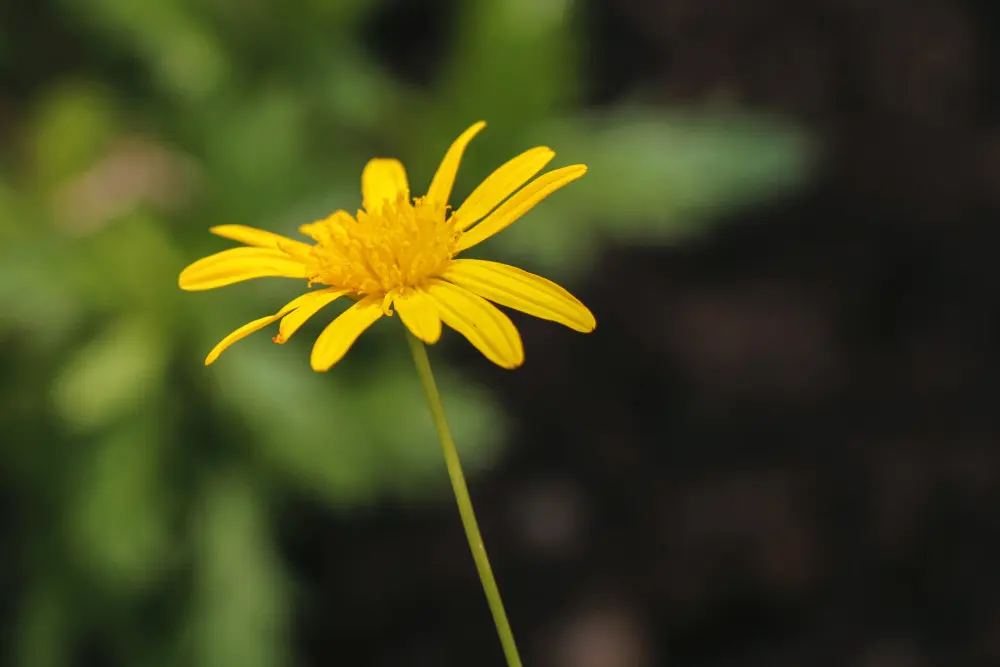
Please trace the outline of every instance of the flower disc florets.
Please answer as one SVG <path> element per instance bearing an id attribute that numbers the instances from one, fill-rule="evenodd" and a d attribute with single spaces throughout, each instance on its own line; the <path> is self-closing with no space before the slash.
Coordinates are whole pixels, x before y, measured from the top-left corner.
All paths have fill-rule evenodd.
<path id="1" fill-rule="evenodd" d="M 393 202 L 387 202 L 377 211 L 358 210 L 356 217 L 340 210 L 321 221 L 303 226 L 302 231 L 313 237 L 317 244 L 312 251 L 318 270 L 312 281 L 353 292 L 358 295 L 383 296 L 390 293 L 422 286 L 427 280 L 443 271 L 454 254 L 459 232 L 445 222 L 445 210 L 428 202 L 423 198 L 410 199 L 401 195 Z"/>

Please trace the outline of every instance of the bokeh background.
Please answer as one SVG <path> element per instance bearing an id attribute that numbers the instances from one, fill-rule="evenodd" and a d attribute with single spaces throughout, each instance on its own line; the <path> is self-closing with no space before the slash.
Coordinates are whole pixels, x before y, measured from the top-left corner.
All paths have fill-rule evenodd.
<path id="1" fill-rule="evenodd" d="M 281 348 L 262 333 L 236 345 L 208 370 L 200 363 L 213 344 L 237 325 L 273 311 L 301 286 L 274 279 L 189 295 L 175 287 L 181 267 L 228 244 L 206 233 L 211 224 L 241 223 L 287 232 L 336 208 L 357 207 L 361 166 L 374 154 L 404 158 L 415 190 L 424 188 L 450 139 L 479 118 L 490 124 L 468 152 L 455 193 L 465 194 L 494 167 L 532 144 L 552 145 L 558 165 L 585 161 L 591 172 L 487 244 L 481 253 L 557 279 L 591 305 L 600 326 L 588 337 L 518 315 L 528 362 L 515 373 L 494 368 L 454 333 L 432 349 L 497 574 L 527 665 L 558 667 L 912 667 L 1000 665 L 1000 315 L 997 214 L 1000 203 L 1000 97 L 997 92 L 1000 9 L 992 0 L 318 0 L 1 0 L 0 34 L 0 664 L 16 667 L 264 667 L 342 665 L 433 667 L 504 664 L 398 322 L 383 321 L 328 375 L 309 371 L 307 349 L 329 312 Z"/>

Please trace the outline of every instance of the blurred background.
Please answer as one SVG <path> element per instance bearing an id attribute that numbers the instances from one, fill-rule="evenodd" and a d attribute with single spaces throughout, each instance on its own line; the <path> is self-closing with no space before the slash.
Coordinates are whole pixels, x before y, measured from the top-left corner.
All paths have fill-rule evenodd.
<path id="1" fill-rule="evenodd" d="M 310 371 L 307 350 L 331 311 L 282 348 L 256 334 L 204 369 L 204 355 L 225 333 L 284 304 L 302 285 L 273 279 L 188 295 L 175 286 L 181 267 L 230 244 L 207 233 L 211 225 L 240 223 L 286 233 L 333 210 L 360 206 L 360 169 L 374 154 L 402 157 L 421 192 L 450 141 L 476 119 L 490 122 L 468 152 L 455 192 L 460 198 L 504 160 L 535 144 L 552 145 L 558 166 L 585 161 L 591 172 L 482 247 L 481 254 L 560 280 L 592 308 L 600 326 L 588 337 L 516 314 L 528 360 L 516 373 L 495 368 L 453 332 L 432 350 L 491 556 L 526 664 L 555 667 L 916 667 L 1000 664 L 1000 386 L 997 210 L 1000 205 L 1000 98 L 997 94 L 1000 7 L 988 0 L 286 0 L 1 0 L 0 31 L 0 664 L 16 667 L 211 667 L 503 665 L 503 659 L 457 515 L 429 418 L 396 320 L 381 322 L 327 375 Z"/>

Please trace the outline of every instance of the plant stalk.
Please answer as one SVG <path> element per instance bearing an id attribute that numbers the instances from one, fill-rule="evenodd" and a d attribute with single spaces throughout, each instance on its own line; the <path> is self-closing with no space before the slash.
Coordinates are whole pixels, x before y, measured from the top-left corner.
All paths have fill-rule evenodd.
<path id="1" fill-rule="evenodd" d="M 461 519 L 475 563 L 509 667 L 523 667 L 480 532 L 457 451 L 446 418 L 424 343 L 407 331 L 409 342 L 416 367 L 426 396 L 433 421 L 439 437 L 447 469 L 458 506 Z"/>

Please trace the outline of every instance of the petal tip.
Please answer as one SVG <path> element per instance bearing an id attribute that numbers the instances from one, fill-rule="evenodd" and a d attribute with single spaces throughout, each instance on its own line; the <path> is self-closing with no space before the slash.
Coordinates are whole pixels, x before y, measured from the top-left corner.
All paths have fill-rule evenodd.
<path id="1" fill-rule="evenodd" d="M 441 334 L 441 328 L 433 329 L 425 329 L 418 327 L 412 328 L 404 323 L 406 330 L 423 343 L 430 345 L 436 344 L 440 340 Z"/>
<path id="2" fill-rule="evenodd" d="M 538 146 L 532 149 L 535 158 L 537 158 L 541 163 L 540 169 L 543 167 L 555 157 L 556 153 L 554 150 L 547 146 Z"/>
<path id="3" fill-rule="evenodd" d="M 524 362 L 524 358 L 523 356 L 518 359 L 506 361 L 500 366 L 507 370 L 515 370 L 523 366 Z"/>
<path id="4" fill-rule="evenodd" d="M 521 367 L 525 361 L 525 353 L 523 343 L 521 340 L 519 332 L 516 338 L 513 342 L 513 348 L 511 351 L 513 356 L 506 359 L 503 367 L 509 370 L 515 370 Z"/>
<path id="5" fill-rule="evenodd" d="M 181 290 L 188 291 L 195 291 L 195 289 L 192 285 L 188 271 L 186 269 L 180 273 L 178 277 L 178 286 Z"/>
<path id="6" fill-rule="evenodd" d="M 205 360 L 204 364 L 206 367 L 212 365 L 231 344 L 237 341 L 225 341 L 225 340 L 210 351 Z"/>
<path id="7" fill-rule="evenodd" d="M 436 344 L 440 339 L 441 333 L 440 329 L 435 332 L 429 333 L 413 334 L 424 343 L 430 345 Z"/>
<path id="8" fill-rule="evenodd" d="M 310 364 L 313 371 L 318 372 L 327 372 L 333 365 L 325 365 L 320 363 L 315 359 L 311 359 Z"/>

